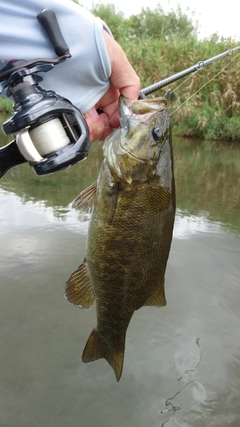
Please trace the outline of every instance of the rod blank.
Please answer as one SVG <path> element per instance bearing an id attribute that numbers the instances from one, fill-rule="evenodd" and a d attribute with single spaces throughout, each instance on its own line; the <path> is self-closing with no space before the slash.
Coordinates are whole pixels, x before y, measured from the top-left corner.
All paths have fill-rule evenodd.
<path id="1" fill-rule="evenodd" d="M 145 88 L 140 91 L 139 98 L 143 98 L 147 95 L 172 83 L 189 74 L 202 69 L 206 66 L 222 58 L 235 52 L 235 51 L 240 49 L 240 46 L 238 46 L 234 48 L 208 59 L 204 61 L 200 61 L 196 64 L 182 71 L 162 80 Z"/>

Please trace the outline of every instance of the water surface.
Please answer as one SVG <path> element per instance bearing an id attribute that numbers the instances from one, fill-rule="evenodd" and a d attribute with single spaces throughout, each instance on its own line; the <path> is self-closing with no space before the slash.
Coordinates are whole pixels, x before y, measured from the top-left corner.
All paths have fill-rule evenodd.
<path id="1" fill-rule="evenodd" d="M 173 242 L 166 274 L 167 307 L 162 308 L 144 307 L 135 313 L 128 329 L 124 369 L 121 381 L 117 383 L 112 370 L 104 359 L 85 366 L 81 361 L 81 354 L 89 334 L 96 323 L 95 308 L 85 311 L 70 305 L 63 297 L 64 282 L 80 263 L 84 253 L 88 222 L 88 216 L 71 210 L 71 201 L 82 189 L 95 180 L 102 160 L 101 143 L 93 145 L 88 160 L 66 171 L 47 177 L 37 177 L 28 165 L 22 165 L 12 170 L 0 182 L 0 260 L 0 318 L 1 322 L 0 383 L 0 426 L 7 427 L 78 427 L 83 426 L 114 427 L 158 427 L 162 426 L 171 427 L 240 427 L 240 342 L 239 338 L 240 322 L 240 222 L 239 218 L 240 200 L 239 190 L 240 178 L 240 146 L 190 141 L 174 138 L 174 151 L 177 197 L 177 212 Z"/>

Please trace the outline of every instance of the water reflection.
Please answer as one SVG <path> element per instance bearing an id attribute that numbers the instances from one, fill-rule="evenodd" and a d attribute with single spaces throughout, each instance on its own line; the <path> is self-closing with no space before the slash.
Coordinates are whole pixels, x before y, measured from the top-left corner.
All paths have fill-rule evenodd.
<path id="1" fill-rule="evenodd" d="M 12 192 L 0 189 L 1 210 L 0 211 L 0 220 L 5 229 L 8 228 L 10 229 L 19 227 L 24 228 L 33 228 L 35 227 L 45 229 L 43 228 L 59 225 L 64 222 L 64 227 L 69 228 L 77 228 L 77 231 L 84 232 L 88 229 L 86 223 L 89 219 L 89 213 L 82 213 L 72 209 L 70 204 L 65 207 L 59 206 L 52 207 L 47 205 L 44 200 L 38 201 L 32 200 L 24 201 L 18 196 Z"/>
<path id="2" fill-rule="evenodd" d="M 95 180 L 102 160 L 101 144 L 94 144 L 87 161 L 73 168 L 48 177 L 37 177 L 26 164 L 14 169 L 0 181 L 0 260 L 0 337 L 1 341 L 0 364 L 0 398 L 1 425 L 11 427 L 46 426 L 70 427 L 89 426 L 112 427 L 113 423 L 117 427 L 175 426 L 194 427 L 240 427 L 239 343 L 240 257 L 239 190 L 240 147 L 211 144 L 175 139 L 174 148 L 178 206 L 173 241 L 166 278 L 167 307 L 162 309 L 145 307 L 135 313 L 128 329 L 124 373 L 120 383 L 116 383 L 112 371 L 103 359 L 87 366 L 80 361 L 83 348 L 95 322 L 95 310 L 83 311 L 68 304 L 63 297 L 63 284 L 84 256 L 88 217 L 71 210 L 71 202 L 80 191 Z"/>
<path id="3" fill-rule="evenodd" d="M 208 142 L 199 142 L 189 141 L 179 138 L 174 139 L 174 156 L 177 198 L 177 205 L 183 218 L 189 215 L 206 219 L 206 221 L 222 223 L 226 227 L 233 231 L 240 232 L 239 210 L 240 206 L 240 194 L 239 190 L 240 180 L 240 144 L 219 144 Z M 102 160 L 102 144 L 96 142 L 91 148 L 88 159 L 77 166 L 49 176 L 41 177 L 36 176 L 31 168 L 26 164 L 13 168 L 0 182 L 0 188 L 9 192 L 13 192 L 20 197 L 23 203 L 27 201 L 40 201 L 46 206 L 52 207 L 55 215 L 63 219 L 68 213 L 71 201 L 87 186 L 96 180 Z M 2 145 L 7 142 L 2 140 Z"/>
<path id="4" fill-rule="evenodd" d="M 214 234 L 212 233 L 220 234 L 222 229 L 224 225 L 219 222 L 214 222 L 210 221 L 207 217 L 201 214 L 197 215 L 191 215 L 177 208 L 176 212 L 176 216 L 174 230 L 174 237 L 181 238 L 190 238 L 196 234 L 205 233 L 209 233 Z"/>

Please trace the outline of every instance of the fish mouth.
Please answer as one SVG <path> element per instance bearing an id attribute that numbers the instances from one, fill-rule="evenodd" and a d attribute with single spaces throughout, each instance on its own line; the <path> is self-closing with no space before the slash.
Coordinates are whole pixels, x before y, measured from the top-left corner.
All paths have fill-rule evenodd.
<path id="1" fill-rule="evenodd" d="M 131 106 L 133 101 L 132 101 L 122 95 L 119 98 L 119 114 L 120 124 L 121 128 L 128 128 L 129 126 L 129 121 L 132 116 Z"/>
<path id="2" fill-rule="evenodd" d="M 146 161 L 153 160 L 153 156 L 156 155 L 154 147 L 159 147 L 155 149 L 159 151 L 160 141 L 157 141 L 151 137 L 151 125 L 159 122 L 160 118 L 159 113 L 166 111 L 167 99 L 162 97 L 149 99 L 132 100 L 121 95 L 119 98 L 119 109 L 120 127 L 122 130 L 122 135 L 118 142 L 118 147 L 119 153 L 124 153 L 141 163 L 145 163 Z M 134 135 L 136 131 L 139 136 L 146 134 L 150 125 L 149 136 L 145 142 L 140 137 L 140 143 L 138 144 Z M 164 127 L 162 122 L 158 124 Z M 154 119 L 154 115 L 156 115 L 156 120 Z"/>
<path id="3" fill-rule="evenodd" d="M 166 108 L 167 100 L 163 98 L 136 100 L 132 100 L 121 95 L 119 98 L 119 114 L 120 124 L 121 128 L 128 129 L 130 128 L 130 120 L 139 122 L 146 123 L 150 117 L 158 111 Z"/>

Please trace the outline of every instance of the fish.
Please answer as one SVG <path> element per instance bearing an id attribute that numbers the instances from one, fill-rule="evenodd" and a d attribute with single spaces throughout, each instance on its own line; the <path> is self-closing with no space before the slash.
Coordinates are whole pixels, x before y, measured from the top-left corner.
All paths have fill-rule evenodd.
<path id="1" fill-rule="evenodd" d="M 149 99 L 131 100 L 121 95 L 119 99 L 119 107 L 120 126 L 107 137 L 103 144 L 103 160 L 97 180 L 77 196 L 72 206 L 77 209 L 90 209 L 91 213 L 86 244 L 86 255 L 78 268 L 70 277 L 65 286 L 65 295 L 68 301 L 77 306 L 90 309 L 96 301 L 97 325 L 91 332 L 82 354 L 82 362 L 88 363 L 104 357 L 115 372 L 116 380 L 120 380 L 123 368 L 126 335 L 127 329 L 134 312 L 144 306 L 154 306 L 161 307 L 166 305 L 164 278 L 171 245 L 176 206 L 171 129 L 169 115 L 167 111 L 167 99 L 163 97 Z"/>

